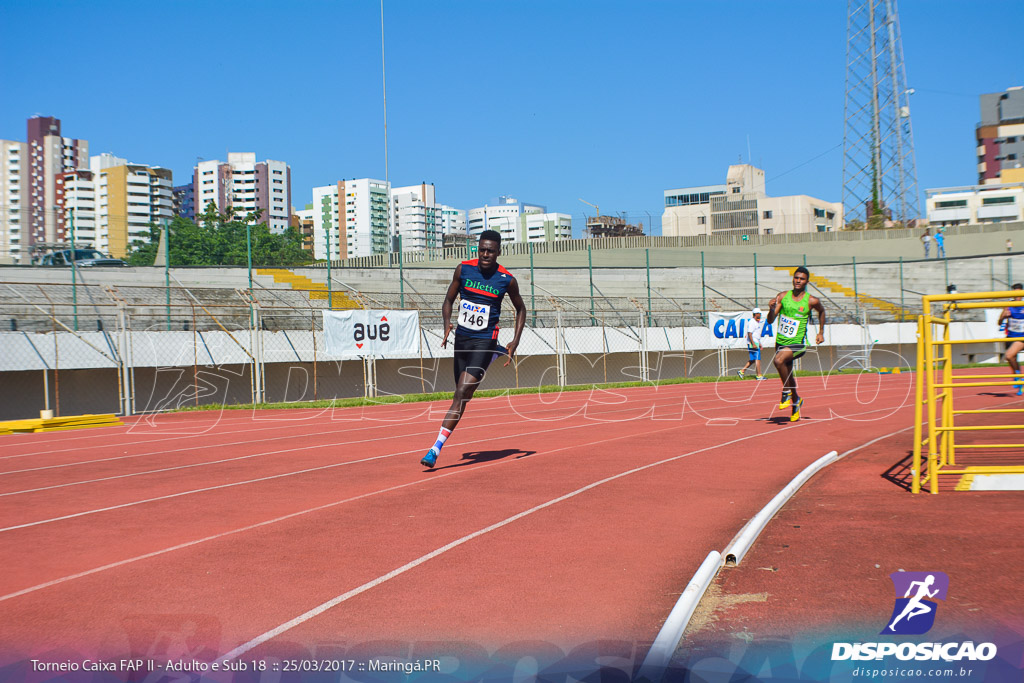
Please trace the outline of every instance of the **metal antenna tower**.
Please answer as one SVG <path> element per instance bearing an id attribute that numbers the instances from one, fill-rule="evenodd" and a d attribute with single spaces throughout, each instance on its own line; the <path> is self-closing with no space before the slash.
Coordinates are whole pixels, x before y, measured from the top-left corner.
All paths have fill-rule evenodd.
<path id="1" fill-rule="evenodd" d="M 920 216 L 909 99 L 914 90 L 907 87 L 906 75 L 896 0 L 848 0 L 843 180 L 843 198 L 845 221 L 857 220 L 866 223 L 874 216 L 884 216 L 903 223 Z"/>

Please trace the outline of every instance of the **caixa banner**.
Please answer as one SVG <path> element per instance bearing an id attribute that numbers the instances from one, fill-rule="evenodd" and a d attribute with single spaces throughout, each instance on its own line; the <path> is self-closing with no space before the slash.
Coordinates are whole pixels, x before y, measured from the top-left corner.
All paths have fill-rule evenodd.
<path id="1" fill-rule="evenodd" d="M 383 358 L 415 357 L 419 355 L 418 323 L 418 311 L 412 310 L 389 311 L 379 310 L 358 310 L 328 311 L 323 312 L 323 326 L 328 355 L 342 359 L 373 356 Z"/>
<path id="2" fill-rule="evenodd" d="M 717 347 L 728 348 L 747 348 L 747 332 L 753 332 L 754 338 L 759 338 L 762 346 L 775 346 L 774 335 L 771 325 L 765 324 L 765 315 L 762 313 L 760 322 L 755 321 L 753 315 L 749 312 L 708 312 L 709 327 Z"/>

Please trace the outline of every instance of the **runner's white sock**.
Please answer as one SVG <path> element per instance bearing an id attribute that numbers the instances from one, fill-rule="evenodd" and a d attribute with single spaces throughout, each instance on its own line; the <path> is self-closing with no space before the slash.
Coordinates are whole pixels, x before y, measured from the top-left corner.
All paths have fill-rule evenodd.
<path id="1" fill-rule="evenodd" d="M 435 443 L 433 447 L 440 452 L 444 444 L 452 431 L 441 427 L 439 434 Z"/>

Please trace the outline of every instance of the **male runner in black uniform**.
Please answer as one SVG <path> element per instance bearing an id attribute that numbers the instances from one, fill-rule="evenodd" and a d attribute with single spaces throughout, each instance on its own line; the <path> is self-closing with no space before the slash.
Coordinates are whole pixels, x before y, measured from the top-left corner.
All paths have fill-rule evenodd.
<path id="1" fill-rule="evenodd" d="M 502 353 L 508 354 L 507 367 L 515 353 L 526 321 L 526 310 L 516 279 L 496 261 L 501 252 L 501 235 L 494 230 L 485 230 L 480 237 L 478 245 L 478 258 L 463 262 L 457 266 L 442 307 L 442 316 L 445 326 L 442 348 L 446 347 L 449 335 L 452 329 L 451 316 L 456 295 L 461 297 L 454 346 L 454 374 L 456 385 L 453 402 L 444 419 L 436 442 L 421 460 L 422 465 L 433 468 L 445 442 L 460 420 L 467 403 L 472 397 L 490 363 Z M 514 336 L 502 351 L 498 344 L 498 325 L 502 301 L 506 292 L 516 311 Z"/>

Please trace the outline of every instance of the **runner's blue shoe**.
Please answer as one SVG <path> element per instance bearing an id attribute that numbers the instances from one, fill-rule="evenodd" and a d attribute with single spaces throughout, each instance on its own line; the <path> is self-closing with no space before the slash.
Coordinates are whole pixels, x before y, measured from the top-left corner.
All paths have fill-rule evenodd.
<path id="1" fill-rule="evenodd" d="M 432 447 L 425 456 L 421 459 L 420 464 L 426 467 L 431 468 L 435 466 L 439 453 L 437 449 Z"/>

